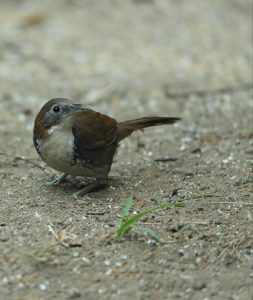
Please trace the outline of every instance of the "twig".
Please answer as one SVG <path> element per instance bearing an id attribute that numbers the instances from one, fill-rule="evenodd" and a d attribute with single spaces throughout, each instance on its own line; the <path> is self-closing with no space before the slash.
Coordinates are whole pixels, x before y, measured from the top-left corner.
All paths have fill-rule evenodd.
<path id="1" fill-rule="evenodd" d="M 76 235 L 68 233 L 67 230 L 67 226 L 66 226 L 59 231 L 58 233 L 53 229 L 52 224 L 49 224 L 48 226 L 49 232 L 51 232 L 57 241 L 59 241 L 61 245 L 62 245 L 67 248 L 72 247 L 81 247 L 81 243 L 79 242 L 75 242 L 75 241 L 77 237 Z"/>
<path id="2" fill-rule="evenodd" d="M 51 232 L 55 238 L 59 241 L 59 237 L 51 225 L 49 223 L 48 228 L 50 233 Z"/>
<path id="3" fill-rule="evenodd" d="M 209 225 L 209 223 L 204 221 L 185 221 L 182 225 L 188 224 L 193 225 L 191 224 L 198 225 Z"/>
<path id="4" fill-rule="evenodd" d="M 164 224 L 166 223 L 160 222 L 141 222 L 141 225 L 159 225 Z"/>
<path id="5" fill-rule="evenodd" d="M 218 258 L 221 258 L 227 256 L 225 255 L 233 256 L 237 259 L 242 260 L 239 249 L 240 250 L 242 250 L 243 245 L 245 249 L 246 248 L 251 248 L 252 246 L 252 242 L 251 235 L 247 234 L 245 234 L 240 238 L 234 239 L 231 241 L 229 236 L 229 243 L 226 244 L 224 248 L 218 256 Z"/>
<path id="6" fill-rule="evenodd" d="M 183 200 L 189 200 L 203 198 L 207 198 L 216 197 L 221 198 L 222 196 L 221 195 L 211 194 L 201 194 L 203 195 L 199 195 L 191 197 L 187 199 L 187 198 Z"/>
<path id="7" fill-rule="evenodd" d="M 209 225 L 209 223 L 205 221 L 184 221 L 181 225 L 183 226 L 187 224 L 188 225 Z M 167 222 L 141 222 L 141 225 L 163 225 L 167 224 Z"/>
<path id="8" fill-rule="evenodd" d="M 109 212 L 109 211 L 94 212 L 91 211 L 89 212 L 90 211 L 86 212 L 86 215 L 103 215 Z"/>
<path id="9" fill-rule="evenodd" d="M 253 206 L 253 203 L 249 202 L 209 202 L 209 204 L 227 204 L 240 205 Z"/>
<path id="10" fill-rule="evenodd" d="M 43 171 L 47 168 L 43 167 L 40 165 L 32 161 L 33 160 L 38 160 L 36 159 L 23 157 L 21 156 L 17 156 L 9 154 L 2 152 L 0 152 L 0 155 L 6 156 L 12 158 L 13 158 L 13 163 L 19 160 L 23 161 L 32 165 L 42 170 Z"/>
<path id="11" fill-rule="evenodd" d="M 173 162 L 178 160 L 178 158 L 158 158 L 153 161 L 157 162 Z"/>

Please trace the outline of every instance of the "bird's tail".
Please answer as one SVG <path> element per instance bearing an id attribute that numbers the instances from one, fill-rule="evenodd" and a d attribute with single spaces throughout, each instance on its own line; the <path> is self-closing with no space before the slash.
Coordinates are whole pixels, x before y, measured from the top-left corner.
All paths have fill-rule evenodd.
<path id="1" fill-rule="evenodd" d="M 175 117 L 143 117 L 145 118 L 140 118 L 127 121 L 125 121 L 118 123 L 119 132 L 118 141 L 122 140 L 133 133 L 134 131 L 138 130 L 142 130 L 145 128 L 149 127 L 162 125 L 173 124 L 182 119 Z"/>

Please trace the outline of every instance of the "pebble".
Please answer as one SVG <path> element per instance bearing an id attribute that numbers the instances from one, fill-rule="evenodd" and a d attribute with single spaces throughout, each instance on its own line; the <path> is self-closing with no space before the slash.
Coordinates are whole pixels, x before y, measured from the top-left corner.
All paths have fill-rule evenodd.
<path id="1" fill-rule="evenodd" d="M 81 292 L 79 291 L 80 290 L 74 287 L 70 288 L 68 290 L 68 297 L 69 299 L 73 299 L 81 297 Z"/>
<path id="2" fill-rule="evenodd" d="M 206 287 L 206 283 L 202 281 L 201 281 L 198 280 L 194 282 L 192 287 L 193 287 L 194 290 L 201 290 Z"/>
<path id="3" fill-rule="evenodd" d="M 48 284 L 46 283 L 40 283 L 42 284 L 38 284 L 40 285 L 38 286 L 41 292 L 45 292 L 47 290 Z"/>

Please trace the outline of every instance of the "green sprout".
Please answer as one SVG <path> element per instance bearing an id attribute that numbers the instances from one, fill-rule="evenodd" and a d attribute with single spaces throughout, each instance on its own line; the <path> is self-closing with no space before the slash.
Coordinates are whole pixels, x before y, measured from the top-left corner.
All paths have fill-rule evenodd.
<path id="1" fill-rule="evenodd" d="M 127 200 L 125 205 L 122 209 L 121 214 L 121 218 L 120 223 L 117 229 L 116 230 L 116 235 L 117 237 L 121 237 L 126 234 L 130 232 L 132 229 L 133 224 L 143 217 L 149 215 L 158 210 L 167 209 L 173 207 L 184 207 L 184 203 L 176 201 L 155 206 L 148 209 L 135 215 L 129 217 L 129 212 L 132 205 L 133 199 L 131 195 Z M 141 228 L 142 233 L 143 232 L 152 239 L 156 241 L 159 241 L 159 239 L 151 229 L 145 228 Z"/>

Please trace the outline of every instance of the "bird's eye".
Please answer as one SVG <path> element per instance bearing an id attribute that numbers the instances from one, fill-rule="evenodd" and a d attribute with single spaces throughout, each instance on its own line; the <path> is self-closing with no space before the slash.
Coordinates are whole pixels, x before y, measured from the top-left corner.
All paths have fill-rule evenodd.
<path id="1" fill-rule="evenodd" d="M 59 113 L 60 111 L 60 107 L 57 105 L 56 104 L 53 108 L 53 112 L 55 113 Z"/>

